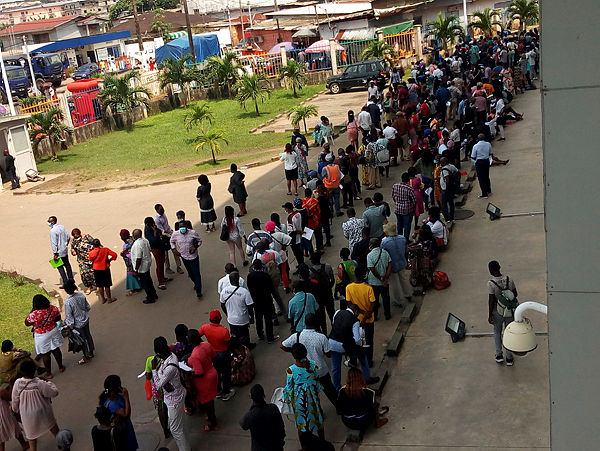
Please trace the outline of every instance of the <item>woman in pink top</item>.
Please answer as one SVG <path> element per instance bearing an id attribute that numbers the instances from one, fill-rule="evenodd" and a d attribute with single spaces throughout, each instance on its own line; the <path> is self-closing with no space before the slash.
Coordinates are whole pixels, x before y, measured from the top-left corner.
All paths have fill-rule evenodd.
<path id="1" fill-rule="evenodd" d="M 416 199 L 415 212 L 415 227 L 417 226 L 419 217 L 424 211 L 424 197 L 422 189 L 422 180 L 416 176 L 416 170 L 414 166 L 410 166 L 407 171 L 409 175 L 410 179 L 409 185 L 412 187 L 415 194 Z"/>
<path id="2" fill-rule="evenodd" d="M 216 356 L 215 351 L 209 343 L 203 341 L 198 331 L 194 329 L 188 331 L 188 340 L 194 347 L 187 363 L 193 370 L 193 383 L 196 393 L 196 402 L 199 408 L 206 412 L 207 423 L 203 430 L 208 431 L 217 430 L 217 421 L 215 413 L 214 399 L 217 395 L 218 389 L 218 374 L 213 365 L 213 360 Z"/>
<path id="3" fill-rule="evenodd" d="M 355 149 L 358 149 L 358 138 L 359 126 L 358 122 L 355 118 L 354 112 L 351 110 L 349 110 L 347 119 L 345 120 L 345 124 L 347 131 L 347 135 L 351 145 L 353 145 Z"/>

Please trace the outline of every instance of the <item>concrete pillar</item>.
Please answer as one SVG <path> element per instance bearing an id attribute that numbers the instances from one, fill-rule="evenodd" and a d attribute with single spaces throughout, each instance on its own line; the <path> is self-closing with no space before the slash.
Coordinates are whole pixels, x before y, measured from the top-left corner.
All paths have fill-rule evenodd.
<path id="1" fill-rule="evenodd" d="M 59 101 L 59 105 L 61 110 L 63 114 L 63 119 L 64 123 L 70 127 L 73 127 L 72 117 L 70 113 L 68 102 L 68 98 L 65 92 L 57 94 L 57 96 Z"/>
<path id="2" fill-rule="evenodd" d="M 329 40 L 330 44 L 330 51 L 332 66 L 332 74 L 335 75 L 338 73 L 337 61 L 335 48 L 336 42 L 333 38 Z"/>
<path id="3" fill-rule="evenodd" d="M 422 26 L 420 25 L 416 25 L 414 26 L 415 30 L 415 34 L 413 35 L 414 43 L 414 47 L 416 51 L 417 60 L 421 60 L 423 58 L 422 45 Z"/>
<path id="4" fill-rule="evenodd" d="M 377 31 L 376 33 L 377 39 L 378 41 L 382 41 L 384 40 L 383 33 L 382 31 Z"/>
<path id="5" fill-rule="evenodd" d="M 286 48 L 285 44 L 281 44 L 280 47 L 280 52 L 281 56 L 282 66 L 286 66 L 287 64 L 287 55 Z"/>

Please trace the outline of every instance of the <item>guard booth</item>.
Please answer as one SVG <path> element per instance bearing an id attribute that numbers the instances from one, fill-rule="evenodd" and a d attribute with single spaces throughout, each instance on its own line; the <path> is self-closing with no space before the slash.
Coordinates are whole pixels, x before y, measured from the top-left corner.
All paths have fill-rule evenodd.
<path id="1" fill-rule="evenodd" d="M 26 171 L 30 169 L 37 170 L 34 154 L 30 143 L 27 125 L 27 115 L 19 115 L 15 116 L 6 116 L 0 117 L 0 155 L 6 148 L 15 159 L 15 165 L 17 174 L 21 181 L 26 180 Z M 7 181 L 6 174 L 2 173 L 3 182 Z"/>

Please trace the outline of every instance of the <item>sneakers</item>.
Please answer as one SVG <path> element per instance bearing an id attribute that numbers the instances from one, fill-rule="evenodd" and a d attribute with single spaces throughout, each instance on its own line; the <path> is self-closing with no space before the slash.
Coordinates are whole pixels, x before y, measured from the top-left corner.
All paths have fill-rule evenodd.
<path id="1" fill-rule="evenodd" d="M 504 358 L 502 354 L 498 355 L 496 355 L 495 360 L 497 363 L 502 364 L 504 362 Z"/>
<path id="2" fill-rule="evenodd" d="M 482 195 L 479 195 L 478 198 L 482 198 L 487 199 L 488 198 L 487 194 L 486 196 Z"/>
<path id="3" fill-rule="evenodd" d="M 511 359 L 507 358 L 506 361 L 506 366 L 513 366 L 514 362 L 514 359 L 510 358 Z"/>
<path id="4" fill-rule="evenodd" d="M 232 398 L 235 394 L 235 389 L 231 388 L 229 392 L 227 394 L 223 394 L 221 398 L 223 401 L 227 401 Z"/>

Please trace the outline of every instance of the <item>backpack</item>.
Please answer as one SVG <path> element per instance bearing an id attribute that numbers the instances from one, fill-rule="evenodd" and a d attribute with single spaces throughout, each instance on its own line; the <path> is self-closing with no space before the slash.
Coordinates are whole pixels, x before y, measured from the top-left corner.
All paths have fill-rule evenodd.
<path id="1" fill-rule="evenodd" d="M 318 284 L 319 304 L 324 304 L 333 299 L 331 287 L 331 282 L 325 270 L 325 264 L 321 264 L 320 270 L 316 271 L 311 266 L 310 271 L 316 280 Z"/>
<path id="2" fill-rule="evenodd" d="M 381 145 L 376 146 L 376 157 L 377 163 L 381 164 L 385 164 L 389 163 L 390 157 L 389 151 L 388 148 Z"/>
<path id="3" fill-rule="evenodd" d="M 170 363 L 166 365 L 168 366 L 172 366 L 176 367 L 179 373 L 181 385 L 184 387 L 188 386 L 187 385 L 187 378 L 189 374 L 181 369 L 178 364 Z M 174 391 L 174 387 L 169 383 L 167 383 L 163 388 L 168 392 Z"/>
<path id="4" fill-rule="evenodd" d="M 364 153 L 365 159 L 365 163 L 367 164 L 371 164 L 375 163 L 375 156 L 376 152 L 375 145 L 374 143 L 369 143 L 366 148 Z"/>
<path id="5" fill-rule="evenodd" d="M 265 252 L 260 258 L 264 268 L 264 272 L 268 274 L 272 281 L 275 288 L 276 288 L 280 285 L 281 277 L 280 270 L 278 266 L 275 262 L 275 257 L 270 252 Z"/>
<path id="6" fill-rule="evenodd" d="M 457 170 L 453 171 L 449 169 L 444 169 L 449 172 L 448 173 L 449 181 L 447 188 L 450 191 L 455 194 L 459 192 L 461 184 L 461 174 L 459 170 Z"/>
<path id="7" fill-rule="evenodd" d="M 517 307 L 519 303 L 512 290 L 509 289 L 510 284 L 509 283 L 509 278 L 507 275 L 506 284 L 506 288 L 502 288 L 493 280 L 489 280 L 500 290 L 500 294 L 497 296 L 497 300 L 500 305 L 506 309 L 513 310 Z"/>

